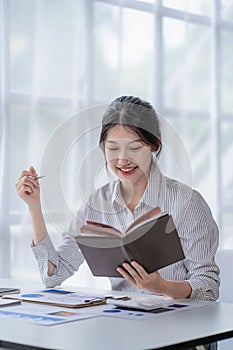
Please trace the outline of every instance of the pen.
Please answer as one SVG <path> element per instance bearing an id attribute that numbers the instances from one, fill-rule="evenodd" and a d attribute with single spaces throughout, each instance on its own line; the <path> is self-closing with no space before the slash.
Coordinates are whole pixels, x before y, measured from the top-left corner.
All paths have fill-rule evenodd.
<path id="1" fill-rule="evenodd" d="M 103 302 L 108 298 L 106 297 L 94 297 L 96 298 L 86 299 L 85 298 L 84 303 L 92 303 L 99 302 Z"/>
<path id="2" fill-rule="evenodd" d="M 33 179 L 36 180 L 46 177 L 43 175 L 39 176 L 37 176 L 37 177 Z"/>
<path id="3" fill-rule="evenodd" d="M 124 300 L 129 300 L 132 298 L 128 296 L 117 297 L 116 295 L 115 297 L 110 295 L 109 296 L 101 297 L 97 297 L 89 299 L 85 299 L 84 302 L 85 303 L 90 303 L 98 301 L 106 301 L 107 299 Z"/>
<path id="4" fill-rule="evenodd" d="M 102 302 L 100 301 L 104 302 L 108 299 L 112 298 L 112 297 L 110 294 L 109 296 L 105 296 L 101 297 L 102 296 L 96 297 L 94 297 L 89 299 L 85 299 L 84 302 L 85 303 L 89 303 Z"/>

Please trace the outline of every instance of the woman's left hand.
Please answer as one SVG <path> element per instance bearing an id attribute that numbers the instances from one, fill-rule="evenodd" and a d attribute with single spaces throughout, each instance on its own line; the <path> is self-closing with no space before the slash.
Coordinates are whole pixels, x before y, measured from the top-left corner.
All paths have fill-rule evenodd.
<path id="1" fill-rule="evenodd" d="M 131 263 L 124 263 L 122 264 L 123 268 L 118 266 L 117 270 L 125 279 L 136 287 L 141 289 L 155 293 L 163 294 L 162 292 L 164 288 L 163 288 L 165 280 L 163 279 L 159 273 L 159 272 L 155 271 L 149 274 L 146 271 L 142 266 L 135 261 L 131 261 Z"/>

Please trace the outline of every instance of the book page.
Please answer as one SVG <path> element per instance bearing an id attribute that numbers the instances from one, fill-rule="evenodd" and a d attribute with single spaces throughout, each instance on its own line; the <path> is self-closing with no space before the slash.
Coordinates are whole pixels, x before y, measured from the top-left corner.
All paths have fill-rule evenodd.
<path id="1" fill-rule="evenodd" d="M 118 237 L 122 237 L 122 233 L 117 229 L 111 226 L 102 223 L 90 221 L 87 221 L 87 223 L 81 227 L 80 232 L 82 237 L 84 236 L 89 237 L 93 236 L 98 237 L 111 237 L 115 236 Z M 130 225 L 126 231 L 126 233 L 127 233 L 133 229 L 139 227 L 143 222 L 143 224 L 149 222 L 155 218 L 155 217 L 159 217 L 161 213 L 161 209 L 158 207 L 156 207 L 141 216 L 137 219 Z"/>
<path id="2" fill-rule="evenodd" d="M 80 232 L 81 232 L 80 236 L 92 236 L 99 237 L 97 236 L 104 237 L 121 237 L 122 235 L 122 233 L 118 230 L 115 228 L 111 226 L 96 222 L 87 221 L 87 223 L 80 228 Z"/>
<path id="3" fill-rule="evenodd" d="M 161 213 L 161 209 L 159 207 L 155 207 L 157 208 L 154 208 L 148 212 L 144 214 L 137 219 L 130 225 L 126 231 L 126 233 L 127 233 L 133 229 L 140 226 L 142 224 L 140 223 L 145 223 L 150 221 L 154 219 L 155 217 L 159 217 Z"/>

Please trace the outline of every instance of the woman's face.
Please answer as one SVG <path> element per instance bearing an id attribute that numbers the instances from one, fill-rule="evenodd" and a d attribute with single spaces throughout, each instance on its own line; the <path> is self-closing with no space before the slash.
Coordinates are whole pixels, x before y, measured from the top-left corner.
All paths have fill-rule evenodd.
<path id="1" fill-rule="evenodd" d="M 104 143 L 104 147 L 106 160 L 108 165 L 117 176 L 121 180 L 128 180 L 132 185 L 136 185 L 148 178 L 149 172 L 152 156 L 151 147 L 143 143 L 136 133 L 131 130 L 123 125 L 117 124 L 108 131 L 106 139 Z"/>

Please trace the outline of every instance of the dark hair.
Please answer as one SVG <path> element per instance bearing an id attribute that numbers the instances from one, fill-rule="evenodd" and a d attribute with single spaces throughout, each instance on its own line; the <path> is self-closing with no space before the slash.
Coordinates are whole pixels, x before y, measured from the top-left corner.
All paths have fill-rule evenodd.
<path id="1" fill-rule="evenodd" d="M 100 147 L 104 150 L 104 142 L 107 136 L 108 131 L 117 124 L 120 124 L 125 126 L 137 134 L 142 141 L 144 143 L 152 147 L 152 150 L 155 151 L 157 156 L 160 154 L 162 147 L 160 127 L 160 124 L 158 116 L 156 112 L 150 103 L 141 99 L 142 98 L 131 96 L 122 96 L 115 99 L 108 107 L 103 117 L 102 122 L 102 127 L 100 135 L 99 143 Z"/>

